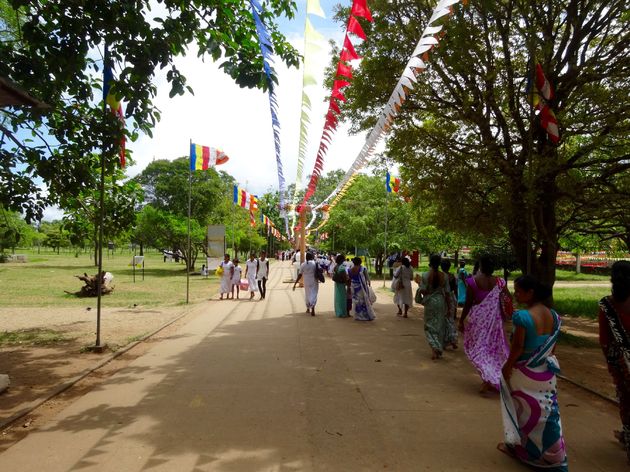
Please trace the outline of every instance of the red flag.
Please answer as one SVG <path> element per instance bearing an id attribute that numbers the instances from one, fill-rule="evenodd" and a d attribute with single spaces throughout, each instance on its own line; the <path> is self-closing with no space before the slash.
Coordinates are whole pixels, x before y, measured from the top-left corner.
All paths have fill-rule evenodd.
<path id="1" fill-rule="evenodd" d="M 122 108 L 122 103 L 119 103 L 118 109 L 116 110 L 116 114 L 122 124 L 123 129 L 119 143 L 120 146 L 119 151 L 119 155 L 121 168 L 125 168 L 126 162 L 126 152 L 125 154 L 126 146 L 126 136 L 124 130 L 125 124 L 125 120 Z"/>
<path id="2" fill-rule="evenodd" d="M 338 105 L 334 99 L 332 98 L 331 97 L 329 107 L 338 114 L 342 113 Z"/>
<path id="3" fill-rule="evenodd" d="M 340 89 L 350 85 L 350 82 L 348 82 L 344 80 L 335 80 L 333 86 L 333 91 L 336 90 L 340 90 Z"/>
<path id="4" fill-rule="evenodd" d="M 347 65 L 340 61 L 338 64 L 337 70 L 336 74 L 339 76 L 344 76 L 348 78 L 348 79 L 352 79 L 352 71 L 351 67 Z"/>
<path id="5" fill-rule="evenodd" d="M 362 17 L 371 22 L 373 21 L 372 15 L 367 6 L 367 0 L 354 0 L 352 5 L 351 14 L 352 14 L 358 17 Z"/>
<path id="6" fill-rule="evenodd" d="M 346 97 L 337 89 L 333 89 L 332 94 L 331 92 L 331 97 L 339 100 L 345 102 L 347 101 Z"/>
<path id="7" fill-rule="evenodd" d="M 559 133 L 558 123 L 554 113 L 550 107 L 546 104 L 542 104 L 539 106 L 540 112 L 541 126 L 545 129 L 550 139 L 554 144 L 558 143 L 560 138 Z"/>
<path id="8" fill-rule="evenodd" d="M 348 55 L 350 60 L 360 59 L 360 57 L 357 53 L 352 43 L 347 35 L 345 37 L 343 47 L 345 53 L 346 51 Z M 342 54 L 343 56 L 343 51 Z"/>
<path id="9" fill-rule="evenodd" d="M 352 33 L 365 40 L 367 39 L 367 37 L 361 26 L 354 16 L 350 16 L 350 19 L 348 23 L 347 31 Z"/>
<path id="10" fill-rule="evenodd" d="M 538 62 L 536 65 L 536 77 L 535 81 L 536 83 L 536 87 L 540 93 L 543 98 L 548 101 L 553 99 L 554 95 L 554 92 L 550 82 L 548 81 L 540 64 Z"/>

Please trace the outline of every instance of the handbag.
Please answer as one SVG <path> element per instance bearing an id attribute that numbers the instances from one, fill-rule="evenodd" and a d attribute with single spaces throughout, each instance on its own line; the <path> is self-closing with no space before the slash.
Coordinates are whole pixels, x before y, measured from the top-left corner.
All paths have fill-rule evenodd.
<path id="1" fill-rule="evenodd" d="M 507 284 L 502 286 L 499 296 L 499 302 L 502 319 L 505 321 L 510 320 L 514 311 L 514 306 L 512 297 L 508 290 Z"/>
<path id="2" fill-rule="evenodd" d="M 218 276 L 222 276 L 224 272 L 223 266 L 221 265 L 216 269 L 215 274 Z"/>
<path id="3" fill-rule="evenodd" d="M 321 283 L 325 283 L 325 279 L 323 271 L 319 265 L 317 263 L 316 265 L 316 276 L 317 280 Z"/>
<path id="4" fill-rule="evenodd" d="M 423 298 L 423 296 L 421 292 L 421 289 L 418 287 L 416 291 L 414 301 L 418 304 L 422 304 Z"/>
<path id="5" fill-rule="evenodd" d="M 371 304 L 372 302 L 372 304 L 376 302 L 377 298 L 375 293 L 371 286 L 368 286 L 368 297 Z"/>

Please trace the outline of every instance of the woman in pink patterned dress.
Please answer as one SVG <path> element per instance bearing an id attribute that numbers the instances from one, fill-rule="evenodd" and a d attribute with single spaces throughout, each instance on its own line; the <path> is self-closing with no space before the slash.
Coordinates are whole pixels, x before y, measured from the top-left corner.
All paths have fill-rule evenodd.
<path id="1" fill-rule="evenodd" d="M 500 305 L 500 294 L 506 283 L 503 279 L 493 276 L 494 264 L 490 256 L 483 256 L 480 260 L 480 270 L 473 276 L 466 278 L 466 300 L 459 323 L 459 329 L 464 335 L 464 348 L 466 355 L 478 371 L 483 381 L 480 392 L 484 393 L 491 389 L 499 390 L 501 370 L 509 354 L 509 346 L 503 328 L 503 322 Z M 468 323 L 464 323 L 468 317 Z"/>

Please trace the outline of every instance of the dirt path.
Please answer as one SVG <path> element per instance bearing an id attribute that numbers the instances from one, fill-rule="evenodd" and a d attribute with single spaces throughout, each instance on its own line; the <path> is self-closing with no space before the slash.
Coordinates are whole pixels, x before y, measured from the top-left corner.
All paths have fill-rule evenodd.
<path id="1" fill-rule="evenodd" d="M 478 394 L 479 379 L 461 351 L 448 352 L 442 361 L 432 362 L 417 308 L 410 319 L 397 318 L 388 294 L 379 293 L 376 322 L 364 324 L 332 315 L 332 285 L 329 280 L 321 289 L 318 317 L 304 315 L 302 291 L 291 292 L 282 281 L 289 274 L 287 263 L 272 266 L 272 277 L 266 302 L 210 301 L 200 314 L 61 412 L 58 416 L 0 455 L 1 470 L 55 470 L 214 470 L 218 471 L 289 470 L 353 471 L 358 470 L 435 471 L 522 471 L 526 469 L 494 450 L 503 435 L 497 397 L 483 397 Z M 616 408 L 563 383 L 558 394 L 572 472 L 622 471 L 625 463 L 624 454 L 607 433 L 617 426 Z"/>

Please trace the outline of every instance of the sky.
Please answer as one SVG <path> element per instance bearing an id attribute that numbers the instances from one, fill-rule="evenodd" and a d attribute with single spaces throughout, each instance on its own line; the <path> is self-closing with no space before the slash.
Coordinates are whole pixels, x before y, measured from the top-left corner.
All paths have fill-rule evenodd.
<path id="1" fill-rule="evenodd" d="M 195 93 L 169 98 L 170 86 L 166 79 L 166 70 L 158 72 L 155 81 L 158 91 L 154 102 L 163 116 L 153 131 L 153 138 L 143 134 L 136 142 L 127 142 L 127 149 L 131 151 L 134 164 L 127 167 L 127 174 L 131 177 L 137 175 L 154 159 L 174 159 L 188 155 L 190 142 L 222 149 L 229 157 L 229 161 L 219 168 L 234 176 L 241 187 L 254 194 L 279 189 L 268 96 L 263 90 L 241 88 L 234 84 L 231 78 L 219 69 L 220 61 L 214 63 L 208 58 L 205 62 L 198 58 L 195 49 L 191 48 L 187 56 L 176 59 L 175 63 Z M 294 183 L 296 179 L 302 85 L 302 70 L 295 68 L 288 69 L 278 58 L 274 65 L 279 81 L 276 91 L 279 104 L 279 119 L 281 127 L 281 154 L 286 185 Z M 312 171 L 328 105 L 322 101 L 329 92 L 323 88 L 324 69 L 330 62 L 329 45 L 320 55 L 321 69 L 318 86 L 308 88 L 312 103 L 308 140 L 309 144 L 305 165 L 302 186 L 306 185 L 306 178 Z M 364 144 L 367 133 L 350 136 L 348 124 L 340 124 L 325 159 L 324 174 L 332 170 L 349 168 Z M 332 21 L 334 7 L 339 4 L 349 6 L 352 0 L 320 0 L 327 19 L 308 15 L 315 28 L 327 41 L 333 39 L 338 45 L 343 41 L 345 26 Z M 298 10 L 294 19 L 277 18 L 277 23 L 289 42 L 302 54 L 304 47 L 304 35 L 306 0 L 297 0 Z M 47 208 L 44 220 L 60 219 L 63 215 L 59 208 Z"/>
<path id="2" fill-rule="evenodd" d="M 168 94 L 170 88 L 162 73 L 158 81 L 158 95 L 155 103 L 162 112 L 162 119 L 155 128 L 153 138 L 145 136 L 127 146 L 133 151 L 134 165 L 129 167 L 128 174 L 132 176 L 140 172 L 154 159 L 174 159 L 188 154 L 189 139 L 195 143 L 220 148 L 230 157 L 229 162 L 219 168 L 233 175 L 242 187 L 255 194 L 278 188 L 278 181 L 268 96 L 261 90 L 243 89 L 234 84 L 231 78 L 219 70 L 218 63 L 202 62 L 193 51 L 186 57 L 178 59 L 176 63 L 195 93 L 169 99 Z M 286 184 L 294 183 L 296 176 L 302 84 L 302 69 L 287 69 L 279 60 L 274 64 L 280 83 L 276 90 L 279 104 L 279 119 L 281 126 L 281 153 Z M 360 151 L 366 135 L 348 136 L 348 125 L 343 125 L 337 132 L 325 161 L 324 172 L 340 168 L 347 169 Z M 321 87 L 311 87 L 313 107 L 309 132 L 309 149 L 305 166 L 305 177 L 311 172 L 322 131 L 327 105 L 323 101 L 326 91 Z M 298 13 L 292 21 L 284 18 L 278 20 L 279 26 L 291 44 L 302 54 L 304 43 L 303 33 L 306 1 L 302 0 L 298 2 Z M 311 17 L 316 29 L 327 39 L 333 39 L 338 43 L 343 39 L 344 27 L 329 20 Z M 323 0 L 322 7 L 329 19 L 338 0 Z M 329 59 L 328 50 L 322 53 L 320 84 Z"/>

